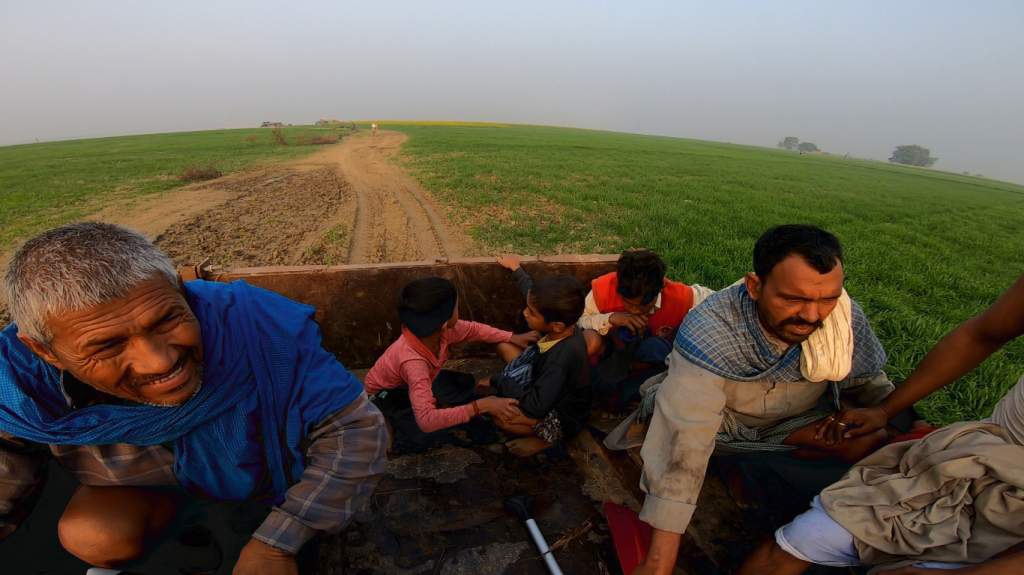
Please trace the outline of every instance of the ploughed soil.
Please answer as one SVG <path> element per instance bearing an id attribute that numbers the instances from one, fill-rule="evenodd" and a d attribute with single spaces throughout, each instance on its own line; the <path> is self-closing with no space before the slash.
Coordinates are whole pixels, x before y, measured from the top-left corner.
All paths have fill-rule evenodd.
<path id="1" fill-rule="evenodd" d="M 471 242 L 460 229 L 451 227 L 429 193 L 393 161 L 408 136 L 398 132 L 381 131 L 375 135 L 363 131 L 346 137 L 341 143 L 324 146 L 305 158 L 288 162 L 259 166 L 223 177 L 137 198 L 125 193 L 87 219 L 120 224 L 144 233 L 181 265 L 207 262 L 220 267 L 398 262 L 461 256 L 472 251 Z"/>
<path id="2" fill-rule="evenodd" d="M 384 131 L 374 135 L 362 133 L 348 137 L 340 144 L 327 146 L 305 159 L 254 170 L 207 182 L 202 188 L 223 202 L 169 224 L 154 235 L 156 243 L 180 264 L 193 264 L 208 259 L 210 264 L 229 267 L 281 265 L 364 263 L 411 261 L 459 255 L 468 243 L 459 232 L 450 230 L 425 190 L 391 161 L 407 137 L 401 133 Z M 127 224 L 149 217 L 148 213 L 132 214 Z"/>
<path id="3" fill-rule="evenodd" d="M 461 230 L 450 225 L 429 194 L 393 161 L 407 137 L 400 132 L 381 131 L 375 135 L 363 131 L 346 137 L 341 143 L 324 146 L 305 158 L 283 163 L 260 166 L 219 178 L 141 197 L 125 193 L 87 219 L 119 224 L 142 232 L 170 255 L 177 265 L 208 264 L 222 267 L 401 262 L 467 255 L 473 245 Z M 7 323 L 6 305 L 0 300 L 0 326 Z M 5 268 L 9 253 L 0 255 L 0 262 Z"/>

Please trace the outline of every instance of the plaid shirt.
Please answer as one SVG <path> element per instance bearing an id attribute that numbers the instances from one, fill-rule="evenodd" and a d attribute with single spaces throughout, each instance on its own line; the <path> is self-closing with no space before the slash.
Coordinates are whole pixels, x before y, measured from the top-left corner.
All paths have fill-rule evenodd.
<path id="1" fill-rule="evenodd" d="M 319 531 L 336 532 L 346 525 L 352 516 L 367 503 L 384 468 L 388 438 L 383 416 L 362 393 L 355 401 L 317 425 L 307 437 L 306 466 L 300 480 L 289 488 L 281 505 L 274 507 L 252 537 L 283 551 L 295 553 Z M 174 453 L 164 446 L 140 446 L 124 444 L 76 446 L 34 444 L 0 432 L 0 539 L 12 533 L 31 509 L 31 504 L 43 483 L 47 459 L 53 457 L 83 484 L 95 486 L 172 486 L 178 484 L 173 472 Z"/>

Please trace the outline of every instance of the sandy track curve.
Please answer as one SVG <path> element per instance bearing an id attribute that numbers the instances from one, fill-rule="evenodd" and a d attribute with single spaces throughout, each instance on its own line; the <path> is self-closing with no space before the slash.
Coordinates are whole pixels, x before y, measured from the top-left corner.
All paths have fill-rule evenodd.
<path id="1" fill-rule="evenodd" d="M 206 183 L 204 189 L 226 194 L 225 199 L 207 211 L 161 227 L 155 242 L 179 263 L 194 263 L 209 257 L 212 264 L 233 267 L 245 266 L 401 262 L 460 256 L 470 244 L 461 232 L 451 228 L 426 191 L 394 162 L 406 136 L 398 132 L 381 132 L 376 135 L 364 132 L 351 135 L 338 144 L 323 147 L 305 158 L 246 171 Z M 153 210 L 139 212 L 145 220 Z M 153 228 L 140 221 L 136 227 Z"/>
<path id="2" fill-rule="evenodd" d="M 364 133 L 347 138 L 341 145 L 322 151 L 315 159 L 335 159 L 343 177 L 356 194 L 356 217 L 349 254 L 349 263 L 369 263 L 419 260 L 460 255 L 465 242 L 454 239 L 448 225 L 434 208 L 427 194 L 418 183 L 393 162 L 407 135 L 398 132 L 382 131 L 375 135 Z"/>

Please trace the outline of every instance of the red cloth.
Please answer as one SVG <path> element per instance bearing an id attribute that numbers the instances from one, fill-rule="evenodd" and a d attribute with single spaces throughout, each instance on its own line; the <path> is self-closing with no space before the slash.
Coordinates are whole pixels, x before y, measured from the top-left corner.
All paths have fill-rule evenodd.
<path id="1" fill-rule="evenodd" d="M 660 335 L 663 327 L 672 332 L 679 327 L 688 312 L 693 306 L 694 297 L 692 288 L 688 285 L 670 280 L 666 278 L 661 293 L 661 307 L 648 320 L 648 328 L 652 334 Z M 611 272 L 593 280 L 591 285 L 595 303 L 601 313 L 625 312 L 625 306 L 621 296 L 617 290 L 617 272 Z"/>
<path id="2" fill-rule="evenodd" d="M 637 513 L 626 507 L 610 502 L 604 502 L 603 506 L 607 522 L 611 531 L 613 542 L 623 573 L 629 574 L 645 560 L 652 536 L 652 530 L 650 526 L 640 520 Z"/>
<path id="3" fill-rule="evenodd" d="M 894 436 L 890 441 L 890 443 L 922 439 L 939 428 L 929 425 L 924 425 L 922 426 L 916 426 L 908 432 Z"/>
<path id="4" fill-rule="evenodd" d="M 450 329 L 442 332 L 438 357 L 434 355 L 415 335 L 403 327 L 401 335 L 383 354 L 366 375 L 364 383 L 367 393 L 372 394 L 406 385 L 409 389 L 409 395 L 416 421 L 422 432 L 432 432 L 470 421 L 474 413 L 472 405 L 466 405 L 449 408 L 437 408 L 431 385 L 449 356 L 449 346 L 470 341 L 481 341 L 489 343 L 507 342 L 514 334 L 480 323 L 460 320 Z"/>

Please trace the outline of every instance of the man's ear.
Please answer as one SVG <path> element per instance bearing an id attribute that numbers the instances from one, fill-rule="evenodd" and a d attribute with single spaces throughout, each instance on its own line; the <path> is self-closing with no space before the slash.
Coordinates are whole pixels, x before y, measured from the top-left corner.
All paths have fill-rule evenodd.
<path id="1" fill-rule="evenodd" d="M 551 331 L 556 334 L 560 334 L 564 332 L 567 328 L 566 324 L 563 322 L 558 321 L 554 322 L 550 322 L 548 325 Z"/>
<path id="2" fill-rule="evenodd" d="M 760 299 L 763 286 L 763 280 L 753 272 L 748 272 L 744 278 L 744 282 L 749 295 L 755 301 Z"/>
<path id="3" fill-rule="evenodd" d="M 36 355 L 51 365 L 61 370 L 65 369 L 61 361 L 53 352 L 48 345 L 42 343 L 21 333 L 17 334 L 18 339 Z"/>

